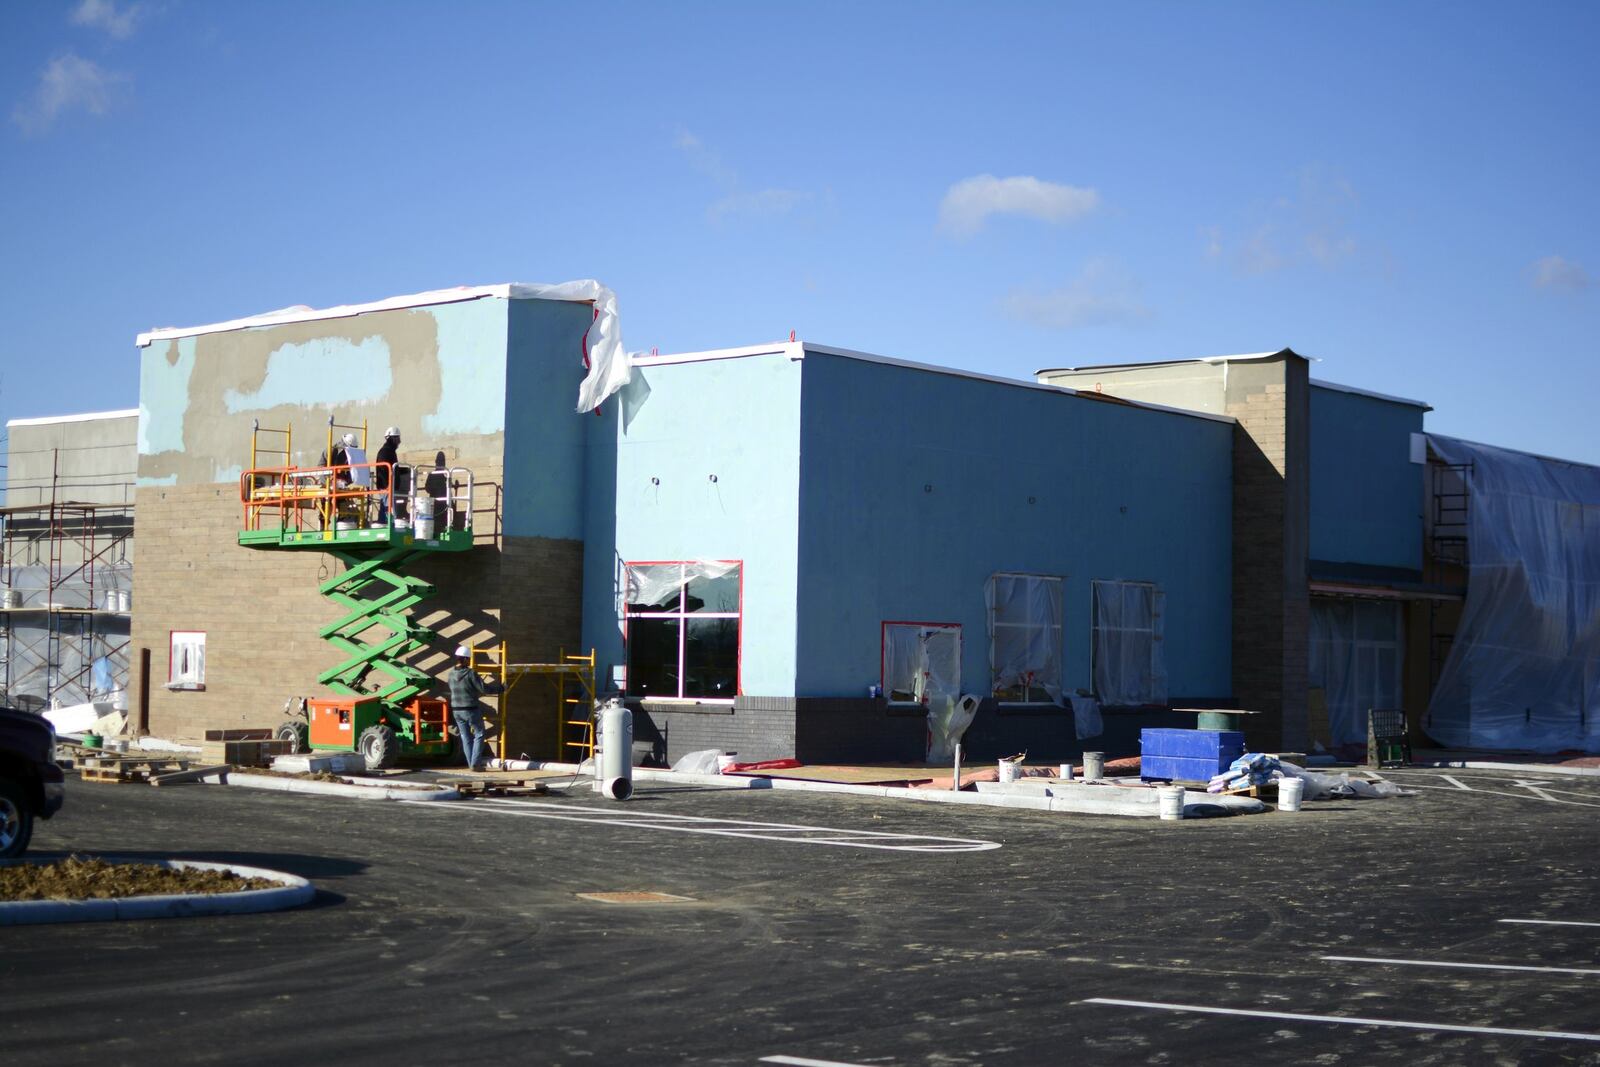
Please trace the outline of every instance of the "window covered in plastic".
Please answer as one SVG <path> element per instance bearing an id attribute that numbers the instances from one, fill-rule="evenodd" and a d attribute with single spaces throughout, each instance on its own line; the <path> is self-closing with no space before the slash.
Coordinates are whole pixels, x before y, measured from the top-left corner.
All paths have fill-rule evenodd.
<path id="1" fill-rule="evenodd" d="M 1166 703 L 1168 695 L 1163 643 L 1164 594 L 1155 583 L 1099 580 L 1092 582 L 1093 622 L 1091 653 L 1094 691 L 1102 706 L 1129 706 Z"/>
<path id="2" fill-rule="evenodd" d="M 1062 595 L 1060 578 L 1025 574 L 998 574 L 991 576 L 986 585 L 993 695 L 1002 702 L 1043 703 L 1059 702 L 1062 694 Z"/>
<path id="3" fill-rule="evenodd" d="M 1335 745 L 1362 744 L 1367 738 L 1367 712 L 1372 709 L 1393 709 L 1402 707 L 1402 671 L 1405 647 L 1400 603 L 1313 597 L 1311 601 L 1311 629 L 1309 679 L 1311 687 L 1324 690 L 1330 737 L 1315 740 L 1328 740 Z"/>
<path id="4" fill-rule="evenodd" d="M 926 624 L 907 622 L 885 622 L 883 626 L 882 649 L 882 683 L 884 695 L 891 704 L 909 704 L 928 705 L 936 697 L 958 695 L 960 683 L 960 626 L 952 624 Z"/>
<path id="5" fill-rule="evenodd" d="M 732 700 L 738 691 L 742 572 L 740 563 L 723 561 L 684 562 L 628 564 L 625 614 L 628 692 L 644 698 Z"/>

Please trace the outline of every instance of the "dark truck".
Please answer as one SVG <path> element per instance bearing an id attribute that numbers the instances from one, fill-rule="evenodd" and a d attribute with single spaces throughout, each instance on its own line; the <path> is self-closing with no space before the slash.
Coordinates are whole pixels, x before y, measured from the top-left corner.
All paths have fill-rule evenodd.
<path id="1" fill-rule="evenodd" d="M 64 774 L 55 761 L 55 732 L 50 723 L 39 716 L 0 706 L 0 860 L 24 854 L 31 837 L 35 818 L 50 818 L 61 808 L 64 796 Z"/>

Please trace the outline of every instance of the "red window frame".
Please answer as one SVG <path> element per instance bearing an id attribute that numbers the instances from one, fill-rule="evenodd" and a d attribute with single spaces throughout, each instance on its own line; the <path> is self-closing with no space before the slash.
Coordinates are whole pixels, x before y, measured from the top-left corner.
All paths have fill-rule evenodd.
<path id="1" fill-rule="evenodd" d="M 738 635 L 736 646 L 735 698 L 701 697 L 668 697 L 652 696 L 645 699 L 683 703 L 708 703 L 727 704 L 744 694 L 742 679 L 744 624 L 744 603 L 743 599 L 745 564 L 744 559 L 715 559 L 711 560 L 623 560 L 623 625 L 624 659 L 626 664 L 631 636 L 631 615 L 647 616 L 661 614 L 648 612 L 632 612 L 627 601 L 627 581 L 629 568 L 649 566 L 691 565 L 698 562 L 708 562 L 734 565 L 738 567 L 739 579 L 738 610 Z M 680 666 L 682 661 L 682 633 L 680 629 Z M 626 684 L 631 685 L 633 680 L 631 670 Z"/>

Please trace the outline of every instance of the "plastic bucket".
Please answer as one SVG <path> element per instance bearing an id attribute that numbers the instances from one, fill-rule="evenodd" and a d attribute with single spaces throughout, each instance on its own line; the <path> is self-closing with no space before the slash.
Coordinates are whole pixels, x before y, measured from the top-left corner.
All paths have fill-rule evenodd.
<path id="1" fill-rule="evenodd" d="M 425 513 L 420 511 L 414 517 L 413 526 L 414 539 L 426 541 L 435 539 L 435 518 L 431 511 Z"/>
<path id="2" fill-rule="evenodd" d="M 1089 781 L 1099 780 L 1103 777 L 1104 765 L 1104 752 L 1083 752 L 1084 780 Z"/>
<path id="3" fill-rule="evenodd" d="M 1000 760 L 998 764 L 998 781 L 1004 783 L 1017 781 L 1018 776 L 1018 763 L 1010 760 Z"/>
<path id="4" fill-rule="evenodd" d="M 1073 764 L 1070 763 L 1060 764 L 1058 777 L 1062 780 L 1067 781 L 1073 780 Z"/>
<path id="5" fill-rule="evenodd" d="M 0 592 L 0 608 L 11 609 L 16 609 L 21 607 L 21 595 L 19 591 L 7 589 Z"/>
<path id="6" fill-rule="evenodd" d="M 1158 788 L 1159 804 L 1159 818 L 1167 822 L 1184 819 L 1185 789 L 1181 786 L 1162 786 Z"/>
<path id="7" fill-rule="evenodd" d="M 1305 780 L 1297 777 L 1286 777 L 1278 781 L 1278 807 L 1281 812 L 1297 812 L 1301 810 L 1301 804 L 1304 792 Z"/>

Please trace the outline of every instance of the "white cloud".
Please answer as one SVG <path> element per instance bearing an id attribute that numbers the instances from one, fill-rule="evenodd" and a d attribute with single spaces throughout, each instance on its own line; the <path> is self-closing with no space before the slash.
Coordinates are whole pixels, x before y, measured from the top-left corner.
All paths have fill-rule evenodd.
<path id="1" fill-rule="evenodd" d="M 757 191 L 732 193 L 709 205 L 706 217 L 716 223 L 732 217 L 772 217 L 790 214 L 798 207 L 808 204 L 814 199 L 812 194 L 804 191 L 776 188 L 770 188 Z"/>
<path id="2" fill-rule="evenodd" d="M 126 76 L 103 68 L 91 61 L 70 52 L 53 58 L 42 73 L 33 96 L 14 107 L 12 118 L 27 134 L 38 134 L 49 128 L 63 113 L 79 108 L 95 115 L 103 115 L 114 105 L 116 93 L 127 80 Z"/>
<path id="3" fill-rule="evenodd" d="M 717 225 L 730 220 L 772 218 L 794 215 L 799 209 L 815 205 L 818 201 L 817 196 L 809 191 L 772 187 L 755 190 L 746 190 L 737 171 L 723 163 L 719 155 L 700 138 L 689 130 L 680 128 L 674 135 L 673 143 L 694 169 L 720 187 L 722 194 L 706 208 L 706 219 Z M 831 203 L 831 191 L 826 191 L 821 201 L 824 208 Z"/>
<path id="4" fill-rule="evenodd" d="M 1530 268 L 1532 284 L 1538 288 L 1570 293 L 1581 292 L 1596 283 L 1581 265 L 1557 254 L 1538 259 Z"/>
<path id="5" fill-rule="evenodd" d="M 1041 291 L 1017 289 L 1003 299 L 1002 308 L 1008 316 L 1046 329 L 1065 330 L 1098 326 L 1135 324 L 1153 317 L 1153 311 L 1138 299 L 1138 286 L 1125 270 L 1109 260 L 1097 259 L 1088 262 L 1074 279 L 1056 289 Z"/>
<path id="6" fill-rule="evenodd" d="M 991 215 L 1020 215 L 1053 224 L 1071 222 L 1093 211 L 1099 206 L 1100 198 L 1097 190 L 1044 181 L 1031 176 L 999 178 L 986 173 L 957 182 L 948 189 L 939 206 L 939 230 L 959 236 L 967 236 L 977 232 Z"/>
<path id="7" fill-rule="evenodd" d="M 1318 164 L 1300 170 L 1296 195 L 1278 197 L 1230 234 L 1218 225 L 1198 228 L 1205 245 L 1204 254 L 1210 260 L 1227 260 L 1241 274 L 1263 274 L 1309 264 L 1332 269 L 1357 256 L 1363 246 L 1351 229 L 1351 217 L 1360 202 L 1350 181 Z"/>
<path id="8" fill-rule="evenodd" d="M 142 4 L 132 3 L 120 9 L 114 0 L 82 0 L 69 16 L 73 24 L 103 31 L 118 39 L 125 39 L 133 33 L 142 15 Z"/>

